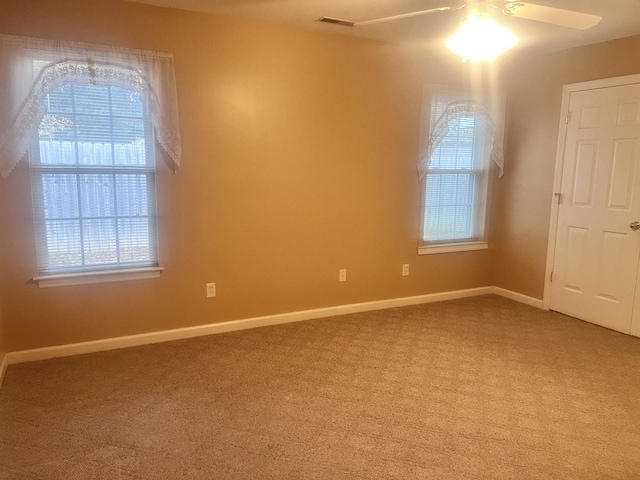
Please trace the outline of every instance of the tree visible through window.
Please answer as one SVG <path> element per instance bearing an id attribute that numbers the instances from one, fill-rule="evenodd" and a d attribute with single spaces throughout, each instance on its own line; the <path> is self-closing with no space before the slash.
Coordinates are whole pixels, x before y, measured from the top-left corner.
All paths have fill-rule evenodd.
<path id="1" fill-rule="evenodd" d="M 31 166 L 39 266 L 40 274 L 119 268 L 157 266 L 154 145 L 151 125 L 146 107 L 138 92 L 107 85 L 95 85 L 69 83 L 48 94 L 45 114 L 39 125 L 37 137 L 32 145 Z"/>

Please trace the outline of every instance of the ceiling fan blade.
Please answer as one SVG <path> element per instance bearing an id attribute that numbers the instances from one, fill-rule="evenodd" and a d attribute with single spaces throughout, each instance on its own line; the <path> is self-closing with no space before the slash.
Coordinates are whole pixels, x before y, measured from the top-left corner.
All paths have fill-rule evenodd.
<path id="1" fill-rule="evenodd" d="M 450 7 L 442 7 L 412 12 L 365 21 L 355 22 L 347 20 L 324 16 L 318 19 L 317 21 L 339 25 L 353 27 L 357 27 L 364 26 L 396 20 L 433 13 L 438 12 L 451 11 L 463 8 L 466 4 L 462 3 L 462 4 Z"/>
<path id="2" fill-rule="evenodd" d="M 556 8 L 508 0 L 508 3 L 502 5 L 502 11 L 505 15 L 553 24 L 581 30 L 590 28 L 598 24 L 603 19 L 600 16 L 567 10 Z"/>

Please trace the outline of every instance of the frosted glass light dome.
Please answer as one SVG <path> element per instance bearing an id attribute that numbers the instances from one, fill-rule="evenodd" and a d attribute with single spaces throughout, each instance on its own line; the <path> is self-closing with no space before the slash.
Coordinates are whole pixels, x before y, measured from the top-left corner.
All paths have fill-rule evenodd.
<path id="1" fill-rule="evenodd" d="M 494 60 L 498 55 L 511 48 L 517 43 L 517 39 L 510 31 L 499 25 L 487 15 L 481 14 L 475 14 L 466 18 L 456 32 L 447 42 L 448 48 L 465 60 L 477 61 L 482 60 Z"/>

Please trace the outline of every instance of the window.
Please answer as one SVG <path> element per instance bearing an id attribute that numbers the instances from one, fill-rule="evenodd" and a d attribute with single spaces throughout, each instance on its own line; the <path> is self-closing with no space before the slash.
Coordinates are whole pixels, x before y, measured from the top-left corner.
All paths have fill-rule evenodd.
<path id="1" fill-rule="evenodd" d="M 69 83 L 47 94 L 45 113 L 40 123 L 31 151 L 32 186 L 36 224 L 36 242 L 40 275 L 158 266 L 156 230 L 154 143 L 147 110 L 139 93 L 119 87 Z"/>
<path id="2" fill-rule="evenodd" d="M 168 53 L 5 35 L 0 34 L 0 64 L 9 66 L 0 116 L 0 178 L 4 179 L 29 151 L 35 225 L 38 273 L 33 279 L 40 287 L 150 278 L 159 276 L 156 216 L 156 145 L 161 146 L 164 151 L 162 160 L 172 167 L 174 174 L 179 169 L 181 154 L 176 83 L 172 55 Z"/>
<path id="3" fill-rule="evenodd" d="M 486 147 L 481 136 L 478 132 L 481 122 L 473 117 L 460 117 L 450 122 L 448 134 L 432 154 L 430 166 L 426 178 L 423 230 L 423 239 L 425 243 L 432 242 L 471 241 L 481 239 L 482 215 L 478 210 L 482 210 L 485 171 L 483 167 Z"/>
<path id="4" fill-rule="evenodd" d="M 485 235 L 485 224 L 488 182 L 489 160 L 492 154 L 495 127 L 490 115 L 485 115 L 484 105 L 471 99 L 468 93 L 431 88 L 426 90 L 425 117 L 428 123 L 429 143 L 425 159 L 421 163 L 423 175 L 422 241 L 419 250 L 419 254 L 444 253 L 455 251 L 483 249 L 488 247 Z"/>

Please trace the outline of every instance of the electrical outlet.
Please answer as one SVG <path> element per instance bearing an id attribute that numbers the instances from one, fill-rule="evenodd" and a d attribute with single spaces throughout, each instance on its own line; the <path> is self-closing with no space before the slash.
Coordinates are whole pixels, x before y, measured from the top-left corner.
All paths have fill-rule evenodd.
<path id="1" fill-rule="evenodd" d="M 206 286 L 206 296 L 209 297 L 215 297 L 216 295 L 216 288 L 215 283 L 207 283 Z"/>
<path id="2" fill-rule="evenodd" d="M 347 270 L 345 269 L 340 269 L 339 272 L 339 281 L 341 282 L 345 282 L 346 280 Z"/>
<path id="3" fill-rule="evenodd" d="M 408 276 L 409 274 L 409 264 L 403 264 L 402 269 L 402 276 Z"/>

